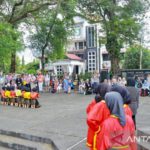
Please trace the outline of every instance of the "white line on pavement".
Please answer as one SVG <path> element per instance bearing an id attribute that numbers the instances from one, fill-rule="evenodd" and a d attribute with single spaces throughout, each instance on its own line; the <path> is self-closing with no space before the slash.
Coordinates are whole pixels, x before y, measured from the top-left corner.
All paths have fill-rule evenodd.
<path id="1" fill-rule="evenodd" d="M 68 148 L 67 149 L 67 150 L 71 150 L 73 148 L 87 139 L 88 138 L 85 138 L 75 144 Z"/>

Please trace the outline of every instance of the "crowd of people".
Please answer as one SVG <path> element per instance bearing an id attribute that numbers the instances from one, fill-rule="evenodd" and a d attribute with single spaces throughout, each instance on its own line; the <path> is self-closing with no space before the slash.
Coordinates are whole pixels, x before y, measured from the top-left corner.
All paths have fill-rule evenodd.
<path id="1" fill-rule="evenodd" d="M 97 94 L 87 107 L 87 123 L 88 127 L 87 140 L 87 146 L 92 150 L 106 150 L 111 149 L 115 150 L 119 149 L 126 150 L 136 150 L 137 148 L 135 138 L 136 122 L 136 118 L 137 110 L 139 106 L 139 96 L 145 96 L 149 95 L 150 89 L 150 74 L 142 79 L 138 77 L 127 79 L 119 77 L 114 77 L 110 80 L 105 79 L 104 81 L 100 83 L 97 76 L 92 76 L 92 78 L 86 80 L 80 79 L 76 75 L 73 81 L 66 73 L 63 78 L 51 77 L 48 72 L 44 75 L 40 72 L 36 75 L 25 74 L 19 75 L 13 74 L 9 74 L 5 76 L 0 75 L 1 97 L 1 104 L 6 105 L 15 106 L 27 108 L 35 108 L 40 107 L 39 100 L 39 94 L 44 92 L 55 93 L 63 93 L 70 94 L 72 90 L 76 93 L 84 94 L 86 95 L 94 93 Z"/>
<path id="2" fill-rule="evenodd" d="M 59 78 L 55 76 L 50 76 L 48 72 L 44 73 L 43 75 L 40 71 L 36 74 L 38 75 L 27 74 L 23 74 L 19 75 L 15 74 L 9 74 L 4 76 L 0 73 L 0 84 L 2 100 L 3 102 L 1 103 L 8 105 L 12 105 L 24 107 L 38 107 L 40 106 L 38 101 L 39 97 L 39 93 L 47 92 L 52 93 L 64 93 L 69 94 L 73 92 L 82 94 L 87 95 L 95 93 L 97 88 L 99 84 L 99 75 L 94 73 L 92 77 L 88 79 L 84 80 L 76 75 L 74 78 L 71 78 L 66 72 L 62 78 Z M 135 77 L 134 79 L 127 80 L 127 82 L 125 78 L 118 77 L 117 79 L 113 78 L 112 80 L 108 79 L 109 80 L 105 79 L 106 80 L 102 81 L 110 86 L 117 83 L 117 85 L 123 86 L 130 85 L 128 86 L 133 86 L 140 91 L 140 95 L 142 96 L 146 96 L 150 95 L 150 74 L 147 78 L 143 78 L 142 81 L 139 77 Z M 22 94 L 18 94 L 20 89 Z"/>
<path id="3" fill-rule="evenodd" d="M 17 106 L 17 107 L 32 108 L 39 108 L 40 106 L 38 99 L 39 99 L 39 90 L 41 90 L 41 82 L 43 82 L 41 73 L 37 73 L 39 74 L 37 76 L 26 74 L 19 75 L 13 74 L 9 74 L 5 76 L 1 76 L 0 78 L 1 94 L 1 101 L 2 105 Z M 44 77 L 43 78 L 44 80 Z"/>
<path id="4" fill-rule="evenodd" d="M 88 127 L 87 140 L 87 145 L 90 149 L 91 150 L 106 150 L 111 149 L 115 150 L 119 149 L 124 150 L 137 150 L 137 147 L 135 139 L 136 122 L 136 118 L 137 110 L 139 106 L 139 90 L 135 87 L 135 83 L 127 87 L 125 85 L 128 83 L 123 80 L 123 82 L 120 82 L 120 78 L 113 78 L 111 82 L 106 80 L 102 83 L 99 84 L 96 90 L 96 95 L 95 97 L 88 106 L 86 111 L 87 113 L 87 123 Z"/>
<path id="5" fill-rule="evenodd" d="M 9 84 L 13 86 L 17 87 L 19 84 L 24 85 L 30 89 L 30 90 L 36 86 L 37 86 L 37 90 L 40 92 L 45 92 L 58 93 L 62 92 L 70 94 L 73 89 L 75 93 L 85 94 L 86 95 L 94 93 L 94 92 L 97 87 L 99 83 L 99 76 L 94 74 L 93 75 L 91 78 L 84 80 L 76 75 L 74 78 L 71 78 L 66 72 L 65 74 L 62 78 L 54 77 L 55 76 L 50 76 L 48 72 L 45 74 L 44 75 L 40 72 L 39 71 L 37 75 L 27 74 L 18 75 L 14 74 L 9 74 L 5 76 L 0 75 L 0 84 L 1 88 L 4 84 Z M 117 83 L 122 86 L 126 86 L 134 83 L 131 82 L 134 82 L 136 88 L 140 90 L 141 94 L 141 96 L 148 96 L 150 93 L 150 74 L 148 77 L 142 78 L 136 77 L 133 79 L 127 80 L 123 77 L 124 78 L 118 77 L 117 79 Z M 104 82 L 104 83 L 108 83 L 110 86 L 114 81 L 105 79 Z"/>

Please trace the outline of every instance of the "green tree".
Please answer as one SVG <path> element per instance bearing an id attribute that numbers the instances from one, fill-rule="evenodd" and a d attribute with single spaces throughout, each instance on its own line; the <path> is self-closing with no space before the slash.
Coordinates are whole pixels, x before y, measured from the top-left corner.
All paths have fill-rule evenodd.
<path id="1" fill-rule="evenodd" d="M 88 0 L 79 0 L 79 6 L 78 6 L 81 12 L 81 16 L 82 16 L 88 19 L 92 22 L 100 23 L 105 35 L 106 43 L 105 43 L 107 51 L 109 52 L 112 66 L 112 73 L 117 74 L 119 70 L 120 53 L 120 49 L 122 48 L 124 44 L 132 44 L 136 39 L 137 41 L 137 37 L 140 27 L 137 21 L 136 17 L 139 14 L 143 13 L 144 7 L 145 6 L 143 1 L 137 0 L 125 0 L 127 1 L 121 0 L 120 1 L 114 0 L 92 0 L 94 1 Z"/>
<path id="2" fill-rule="evenodd" d="M 16 72 L 20 74 L 25 73 L 32 74 L 36 74 L 38 69 L 39 69 L 39 61 L 33 61 L 33 62 L 26 64 L 22 65 L 22 64 L 18 62 L 18 63 L 17 67 L 18 65 L 17 70 Z"/>
<path id="3" fill-rule="evenodd" d="M 72 10 L 74 10 L 75 0 L 1 0 L 0 5 L 0 21 L 5 21 L 11 24 L 12 24 L 13 27 L 17 29 L 20 24 L 20 23 L 24 22 L 29 24 L 30 26 L 29 22 L 32 20 L 32 16 L 38 17 L 36 16 L 42 16 L 43 13 L 48 12 L 53 12 L 58 5 L 62 5 L 60 7 L 64 9 L 61 9 L 65 11 L 62 12 L 68 14 L 66 19 L 71 19 L 69 18 L 73 15 Z M 13 72 L 15 72 L 15 62 L 16 54 L 14 51 L 11 55 L 11 67 Z M 47 42 L 45 42 L 45 46 L 43 46 L 43 50 L 47 46 Z M 72 11 L 71 13 L 68 11 Z M 61 12 L 61 10 L 59 11 Z"/>
<path id="4" fill-rule="evenodd" d="M 10 60 L 9 58 L 11 57 L 11 53 L 13 53 L 17 50 L 21 50 L 22 45 L 22 41 L 20 41 L 20 36 L 19 32 L 12 27 L 12 25 L 4 22 L 2 23 L 0 23 L 0 38 L 1 36 L 0 41 L 0 64 L 1 70 L 2 68 L 4 72 L 8 72 L 8 67 L 10 70 Z"/>
<path id="5" fill-rule="evenodd" d="M 25 72 L 26 72 L 30 74 L 36 74 L 38 69 L 39 69 L 39 62 L 38 61 L 34 61 L 30 63 L 29 62 L 26 66 L 25 64 Z"/>
<path id="6" fill-rule="evenodd" d="M 35 55 L 36 56 L 41 58 L 42 67 L 42 71 L 44 71 L 45 56 L 48 56 L 52 61 L 58 59 L 64 58 L 65 46 L 67 39 L 67 37 L 70 32 L 69 28 L 72 26 L 73 22 L 73 17 L 75 13 L 74 10 L 75 5 L 75 1 L 73 0 L 69 0 L 71 1 L 61 1 L 53 11 L 54 12 L 46 11 L 44 13 L 37 17 L 34 16 L 35 23 L 32 25 L 35 26 L 36 31 L 31 35 L 30 40 L 31 42 L 30 47 L 32 48 Z"/>
<path id="7" fill-rule="evenodd" d="M 140 60 L 142 63 L 142 68 L 145 69 L 150 69 L 150 50 L 147 49 L 139 45 L 134 45 L 129 48 L 127 50 L 125 54 L 124 67 L 126 69 L 140 69 Z"/>
<path id="8" fill-rule="evenodd" d="M 16 30 L 21 22 L 26 22 L 29 18 L 30 20 L 30 15 L 36 13 L 42 13 L 45 9 L 49 9 L 50 11 L 50 6 L 58 5 L 56 0 L 50 1 L 52 0 L 43 0 L 45 1 L 37 0 L 2 0 L 0 4 L 0 21 L 4 21 L 12 25 Z M 17 49 L 11 52 L 11 54 L 10 59 L 11 57 L 11 65 L 10 69 L 11 72 L 15 72 L 16 68 L 15 69 L 16 63 L 16 53 Z M 15 41 L 15 36 L 14 39 Z"/>

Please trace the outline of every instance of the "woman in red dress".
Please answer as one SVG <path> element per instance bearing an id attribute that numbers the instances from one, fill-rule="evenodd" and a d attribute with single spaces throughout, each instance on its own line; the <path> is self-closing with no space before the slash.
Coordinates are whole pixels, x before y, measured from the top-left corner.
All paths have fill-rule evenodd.
<path id="1" fill-rule="evenodd" d="M 109 92 L 110 88 L 110 86 L 104 83 L 103 83 L 99 85 L 97 91 L 97 95 L 93 101 L 88 105 L 87 110 L 87 122 L 88 126 L 87 141 L 86 145 L 92 150 L 95 150 L 96 146 L 97 139 L 96 136 L 97 138 L 97 133 L 100 129 L 102 122 L 109 117 L 110 113 L 108 109 L 104 100 L 104 97 L 107 92 Z"/>
<path id="2" fill-rule="evenodd" d="M 137 150 L 136 142 L 134 141 L 135 131 L 134 124 L 132 119 L 130 116 L 126 115 L 125 114 L 123 107 L 123 103 L 120 99 L 122 98 L 120 94 L 117 92 L 110 92 L 106 94 L 105 98 L 106 104 L 110 111 L 110 116 L 104 121 L 100 131 L 98 134 L 97 139 L 97 146 L 95 150 L 106 150 L 110 149 L 117 150 Z"/>

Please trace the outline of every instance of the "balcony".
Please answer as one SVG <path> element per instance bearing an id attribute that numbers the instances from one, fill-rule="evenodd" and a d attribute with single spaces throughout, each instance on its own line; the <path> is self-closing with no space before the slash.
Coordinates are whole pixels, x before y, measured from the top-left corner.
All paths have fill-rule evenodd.
<path id="1" fill-rule="evenodd" d="M 67 52 L 71 53 L 75 53 L 73 54 L 78 53 L 84 53 L 86 49 L 86 48 L 81 49 L 71 48 L 72 49 L 67 49 Z"/>

